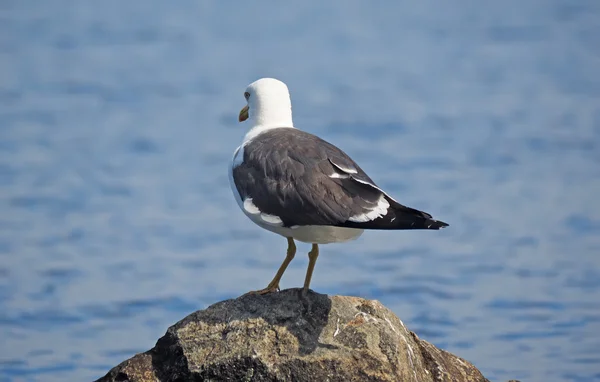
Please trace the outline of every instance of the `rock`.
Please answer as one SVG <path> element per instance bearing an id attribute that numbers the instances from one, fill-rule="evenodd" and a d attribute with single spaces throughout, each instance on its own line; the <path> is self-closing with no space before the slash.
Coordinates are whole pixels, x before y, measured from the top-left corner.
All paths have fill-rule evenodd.
<path id="1" fill-rule="evenodd" d="M 374 381 L 489 381 L 470 363 L 419 338 L 405 327 L 401 320 L 379 302 L 355 297 L 337 296 L 331 297 L 311 291 L 303 296 L 300 289 L 289 289 L 280 292 L 264 295 L 247 295 L 217 303 L 204 310 L 195 312 L 168 329 L 153 349 L 137 355 L 115 367 L 97 381 L 130 381 L 134 382 L 159 381 Z"/>

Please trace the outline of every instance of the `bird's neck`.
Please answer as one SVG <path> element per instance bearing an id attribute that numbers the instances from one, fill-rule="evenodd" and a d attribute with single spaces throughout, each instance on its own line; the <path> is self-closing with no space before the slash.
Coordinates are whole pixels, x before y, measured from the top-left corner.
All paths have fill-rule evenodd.
<path id="1" fill-rule="evenodd" d="M 291 103 L 284 104 L 280 101 L 279 103 L 267 103 L 250 106 L 250 116 L 249 121 L 252 127 L 245 136 L 244 143 L 249 141 L 261 133 L 276 128 L 294 128 L 292 117 Z"/>
<path id="2" fill-rule="evenodd" d="M 251 123 L 251 126 L 274 126 L 291 127 L 293 126 L 291 101 L 289 98 L 275 98 L 271 97 L 256 100 L 249 105 L 249 119 Z"/>

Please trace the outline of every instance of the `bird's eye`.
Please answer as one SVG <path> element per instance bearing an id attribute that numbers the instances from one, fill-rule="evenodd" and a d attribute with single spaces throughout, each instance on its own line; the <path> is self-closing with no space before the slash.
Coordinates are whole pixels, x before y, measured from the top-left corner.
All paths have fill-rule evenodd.
<path id="1" fill-rule="evenodd" d="M 244 95 L 245 99 L 248 100 L 250 96 L 250 93 L 249 92 L 245 92 Z"/>

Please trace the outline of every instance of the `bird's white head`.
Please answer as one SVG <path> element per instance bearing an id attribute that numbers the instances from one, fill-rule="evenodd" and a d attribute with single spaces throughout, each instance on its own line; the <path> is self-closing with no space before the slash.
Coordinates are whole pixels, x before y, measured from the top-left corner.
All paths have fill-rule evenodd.
<path id="1" fill-rule="evenodd" d="M 258 133 L 272 128 L 283 127 L 293 127 L 291 103 L 290 95 L 286 84 L 276 79 L 270 78 L 262 78 L 248 85 L 244 94 L 248 104 L 239 112 L 239 122 L 249 120 L 251 125 L 251 129 Z"/>

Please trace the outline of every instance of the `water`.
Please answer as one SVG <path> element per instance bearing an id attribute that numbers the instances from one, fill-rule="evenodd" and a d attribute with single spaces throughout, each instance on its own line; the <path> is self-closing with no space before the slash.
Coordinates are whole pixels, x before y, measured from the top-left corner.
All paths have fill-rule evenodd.
<path id="1" fill-rule="evenodd" d="M 284 257 L 285 239 L 255 227 L 238 209 L 229 189 L 226 168 L 247 127 L 236 122 L 246 84 L 264 75 L 286 80 L 292 92 L 296 125 L 332 141 L 353 156 L 376 182 L 405 204 L 428 211 L 452 226 L 441 232 L 369 232 L 353 243 L 323 246 L 311 286 L 319 292 L 378 298 L 423 338 L 474 363 L 490 379 L 504 381 L 513 378 L 530 381 L 600 381 L 600 103 L 600 5 L 597 1 L 425 2 L 346 2 L 343 6 L 310 1 L 289 5 L 265 3 L 106 1 L 4 1 L 0 5 L 0 381 L 94 380 L 124 359 L 152 347 L 167 327 L 194 310 L 266 285 Z M 299 254 L 282 280 L 283 288 L 302 285 L 307 258 Z"/>

